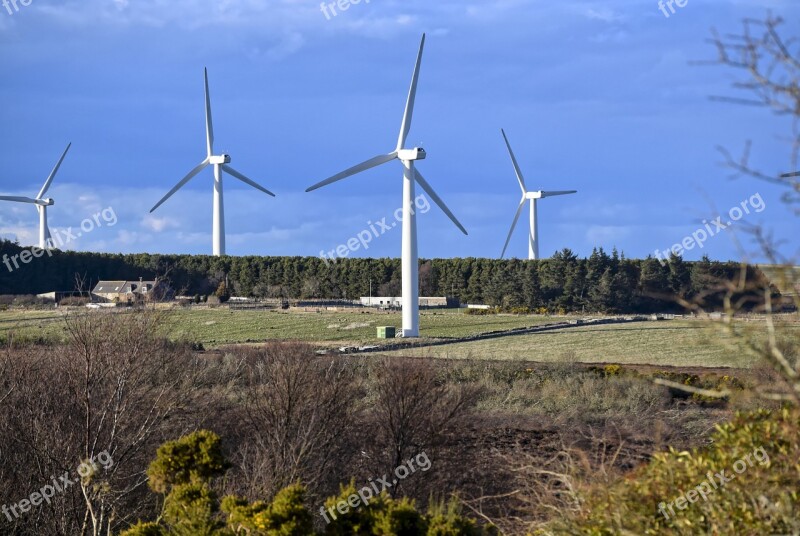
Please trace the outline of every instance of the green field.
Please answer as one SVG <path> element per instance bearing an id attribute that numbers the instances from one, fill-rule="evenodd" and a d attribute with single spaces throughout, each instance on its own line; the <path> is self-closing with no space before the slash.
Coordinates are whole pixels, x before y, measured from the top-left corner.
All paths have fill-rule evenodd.
<path id="1" fill-rule="evenodd" d="M 358 312 L 265 312 L 199 309 L 195 310 L 177 310 L 172 318 L 173 326 L 171 332 L 173 336 L 212 345 L 240 342 L 258 342 L 268 339 L 295 340 L 311 342 L 327 342 L 376 344 L 376 327 L 381 326 L 394 326 L 399 329 L 401 322 L 400 313 Z M 457 311 L 421 312 L 421 330 L 426 337 L 438 338 L 459 337 L 490 331 L 530 326 L 559 321 L 549 317 L 491 316 L 470 316 Z"/>
<path id="2" fill-rule="evenodd" d="M 696 320 L 676 320 L 659 322 L 640 322 L 629 324 L 586 326 L 573 327 L 540 333 L 448 345 L 428 347 L 418 350 L 402 350 L 386 354 L 457 359 L 524 360 L 547 362 L 573 361 L 582 362 L 609 362 L 625 364 L 645 364 L 675 366 L 732 367 L 749 367 L 753 364 L 751 358 L 727 349 L 719 333 L 713 327 Z M 793 330 L 800 338 L 800 326 L 794 326 Z"/>
<path id="3" fill-rule="evenodd" d="M 171 338 L 199 342 L 209 347 L 234 343 L 261 342 L 267 340 L 297 340 L 311 342 L 328 342 L 362 344 L 375 344 L 377 326 L 394 326 L 399 328 L 401 324 L 401 313 L 363 312 L 305 312 L 249 311 L 204 308 L 171 310 L 168 316 L 169 322 L 165 328 Z M 561 321 L 559 317 L 519 316 L 470 316 L 458 311 L 422 311 L 421 316 L 421 330 L 427 337 L 438 338 L 461 337 L 491 331 L 525 327 Z M 39 336 L 53 340 L 63 339 L 65 332 L 61 313 L 50 311 L 15 311 L 0 311 L 0 335 L 13 331 L 23 337 Z M 113 314 L 106 311 L 80 311 L 75 314 Z"/>
<path id="4" fill-rule="evenodd" d="M 388 352 L 384 354 L 452 359 L 517 360 L 550 362 L 566 361 L 713 367 L 751 367 L 753 359 L 726 345 L 718 330 L 703 321 L 683 319 L 670 321 L 599 325 L 578 325 L 551 331 L 470 342 L 461 342 Z M 166 317 L 165 332 L 172 339 L 201 343 L 207 348 L 240 343 L 258 343 L 270 340 L 297 340 L 328 347 L 387 343 L 376 338 L 376 327 L 385 325 L 399 327 L 401 323 L 400 313 L 362 312 L 234 311 L 227 308 L 171 309 Z M 487 332 L 561 322 L 563 317 L 525 316 L 471 316 L 459 311 L 421 312 L 421 332 L 428 339 L 456 338 Z M 66 331 L 61 311 L 0 311 L 0 337 L 57 341 L 66 339 Z M 795 315 L 793 322 L 786 322 L 781 331 L 783 338 L 800 339 L 800 323 Z M 130 314 L 124 311 L 97 311 L 75 310 L 71 314 Z M 762 323 L 741 323 L 754 333 L 763 333 Z"/>

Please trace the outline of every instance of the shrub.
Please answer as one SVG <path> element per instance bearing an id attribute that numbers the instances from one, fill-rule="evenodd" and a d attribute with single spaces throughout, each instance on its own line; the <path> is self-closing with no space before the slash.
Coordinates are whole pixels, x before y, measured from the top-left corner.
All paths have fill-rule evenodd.
<path id="1" fill-rule="evenodd" d="M 220 439 L 217 435 L 209 431 L 202 430 L 190 434 L 175 441 L 168 442 L 159 447 L 156 458 L 151 464 L 147 472 L 151 489 L 159 493 L 166 493 L 172 486 L 201 483 L 224 473 L 228 466 L 227 462 L 221 452 Z"/>
<path id="2" fill-rule="evenodd" d="M 432 503 L 429 508 L 428 517 L 428 525 L 427 536 L 479 536 L 483 534 L 492 535 L 497 533 L 494 527 L 490 526 L 483 530 L 474 521 L 463 516 L 457 498 L 453 497 L 449 502 Z"/>
<path id="3" fill-rule="evenodd" d="M 119 536 L 168 536 L 164 529 L 155 523 L 145 523 L 140 521 L 137 524 L 122 532 Z"/>
<path id="4" fill-rule="evenodd" d="M 301 484 L 294 484 L 279 491 L 271 502 L 258 501 L 251 503 L 241 497 L 227 496 L 220 503 L 210 486 L 211 479 L 222 474 L 228 464 L 221 456 L 219 436 L 207 431 L 200 431 L 162 445 L 148 471 L 151 489 L 161 492 L 168 490 L 160 523 L 138 523 L 123 532 L 121 536 L 232 536 L 239 533 L 254 536 L 307 536 L 315 534 L 312 516 L 305 504 L 306 490 Z M 360 497 L 353 480 L 346 486 L 341 486 L 339 495 L 327 499 L 323 508 L 327 522 L 322 534 L 333 536 L 427 536 L 477 536 L 497 534 L 492 530 L 485 532 L 474 522 L 461 516 L 455 499 L 446 507 L 437 505 L 425 516 L 416 509 L 414 501 L 406 498 L 393 499 L 385 491 L 376 496 L 360 495 L 365 500 L 354 503 L 353 497 Z M 222 523 L 218 514 L 220 510 L 227 516 L 226 523 Z"/>
<path id="5" fill-rule="evenodd" d="M 243 498 L 230 496 L 223 499 L 221 508 L 228 516 L 227 522 L 229 527 L 237 532 L 243 531 L 253 536 L 306 536 L 313 533 L 311 515 L 304 505 L 306 492 L 305 488 L 297 483 L 280 491 L 271 504 L 260 501 L 250 504 Z"/>
<path id="6" fill-rule="evenodd" d="M 582 513 L 571 519 L 554 523 L 549 529 L 557 533 L 602 535 L 627 533 L 644 535 L 713 534 L 779 534 L 796 533 L 800 528 L 800 451 L 800 414 L 798 410 L 784 409 L 772 412 L 764 410 L 738 415 L 732 422 L 718 426 L 711 447 L 682 452 L 672 449 L 668 452 L 655 455 L 652 461 L 632 475 L 606 489 L 588 487 L 585 494 L 586 503 Z M 723 474 L 729 481 L 721 486 L 718 474 Z M 712 489 L 710 480 L 715 480 L 716 487 Z M 708 498 L 704 501 L 700 489 Z"/>

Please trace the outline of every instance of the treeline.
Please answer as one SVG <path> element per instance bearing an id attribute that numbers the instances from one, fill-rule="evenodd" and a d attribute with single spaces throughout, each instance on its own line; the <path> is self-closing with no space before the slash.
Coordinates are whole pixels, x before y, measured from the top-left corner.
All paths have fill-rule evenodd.
<path id="1" fill-rule="evenodd" d="M 674 297 L 693 299 L 704 296 L 711 307 L 721 304 L 721 295 L 715 291 L 723 281 L 737 280 L 742 268 L 739 263 L 710 261 L 707 257 L 697 262 L 687 262 L 676 256 L 664 263 L 653 258 L 641 260 L 628 259 L 614 251 L 610 254 L 597 248 L 588 258 L 580 258 L 567 248 L 549 258 L 537 261 L 470 258 L 420 260 L 420 294 L 426 296 L 453 296 L 470 303 L 483 303 L 504 308 L 527 307 L 531 310 L 605 312 L 653 312 L 679 309 Z M 0 294 L 35 294 L 47 292 L 76 290 L 76 273 L 84 280 L 83 290 L 89 290 L 100 280 L 166 279 L 179 295 L 212 295 L 224 281 L 230 293 L 237 296 L 300 299 L 356 299 L 361 296 L 399 296 L 401 292 L 401 268 L 399 259 L 345 259 L 334 262 L 308 257 L 223 257 L 179 255 L 81 253 L 56 251 L 16 267 L 6 260 L 24 249 L 12 242 L 0 242 Z M 761 287 L 766 282 L 762 273 L 754 267 L 748 267 L 745 275 L 751 287 Z"/>

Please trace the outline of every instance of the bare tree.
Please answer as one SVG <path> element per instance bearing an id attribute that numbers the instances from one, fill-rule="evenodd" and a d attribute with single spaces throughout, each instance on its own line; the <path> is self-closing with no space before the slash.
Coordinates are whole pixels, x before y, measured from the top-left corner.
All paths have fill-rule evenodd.
<path id="1" fill-rule="evenodd" d="M 338 484 L 337 479 L 340 473 L 333 464 L 347 454 L 345 435 L 356 426 L 355 411 L 357 396 L 356 381 L 350 369 L 343 364 L 316 357 L 310 345 L 293 344 L 272 344 L 246 354 L 248 375 L 245 404 L 245 421 L 248 425 L 251 442 L 245 441 L 239 453 L 241 469 L 248 482 L 246 492 L 251 496 L 269 497 L 285 486 L 301 481 L 312 490 Z"/>
<path id="2" fill-rule="evenodd" d="M 738 72 L 740 76 L 733 84 L 733 89 L 745 96 L 720 96 L 712 98 L 719 101 L 762 107 L 788 120 L 790 133 L 789 138 L 784 138 L 790 151 L 789 169 L 765 171 L 754 168 L 750 163 L 751 141 L 746 142 L 740 158 L 735 158 L 729 150 L 720 148 L 726 163 L 733 172 L 734 177 L 745 176 L 786 187 L 784 201 L 800 216 L 800 178 L 792 173 L 798 170 L 798 157 L 800 153 L 800 44 L 796 38 L 783 38 L 779 31 L 784 21 L 770 14 L 763 19 L 744 19 L 742 33 L 721 36 L 715 29 L 710 42 L 716 47 L 718 58 L 710 63 Z"/>
<path id="3" fill-rule="evenodd" d="M 408 360 L 396 361 L 387 359 L 375 366 L 373 383 L 370 399 L 372 405 L 367 430 L 372 440 L 365 448 L 373 461 L 371 469 L 377 473 L 392 472 L 410 458 L 422 453 L 433 456 L 435 450 L 442 447 L 450 436 L 464 425 L 478 397 L 478 390 L 472 386 L 450 384 L 438 376 L 435 366 L 426 360 Z M 399 485 L 391 490 L 397 493 L 401 489 Z"/>
<path id="4" fill-rule="evenodd" d="M 148 310 L 123 314 L 97 313 L 68 315 L 64 321 L 69 341 L 66 345 L 52 347 L 30 346 L 12 351 L 4 358 L 14 362 L 5 378 L 10 394 L 0 404 L 0 433 L 3 447 L 15 453 L 0 462 L 0 478 L 11 486 L 6 490 L 22 499 L 62 475 L 67 475 L 75 482 L 46 504 L 14 519 L 11 528 L 1 532 L 15 534 L 29 533 L 35 527 L 36 534 L 106 534 L 152 512 L 155 508 L 145 488 L 147 462 L 163 439 L 193 429 L 192 412 L 203 413 L 201 393 L 204 366 L 188 349 L 168 343 L 160 335 L 160 328 L 164 323 L 164 316 Z M 81 464 L 94 469 L 78 478 L 75 471 Z M 105 467 L 97 463 L 98 457 L 112 461 Z"/>

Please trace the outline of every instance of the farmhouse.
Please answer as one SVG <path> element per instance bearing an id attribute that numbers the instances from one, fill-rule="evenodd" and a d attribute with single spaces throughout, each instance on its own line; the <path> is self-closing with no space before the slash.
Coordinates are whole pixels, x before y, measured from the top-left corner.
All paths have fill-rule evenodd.
<path id="1" fill-rule="evenodd" d="M 155 281 L 145 281 L 141 279 L 137 281 L 100 281 L 95 287 L 92 292 L 92 296 L 95 301 L 110 303 L 122 303 L 148 300 L 158 300 L 162 299 L 169 293 L 169 289 L 165 284 Z"/>

